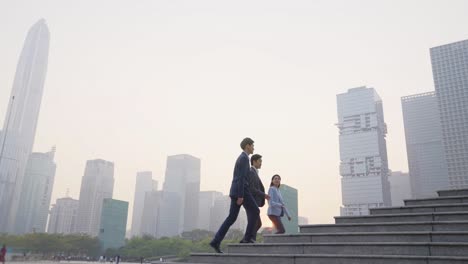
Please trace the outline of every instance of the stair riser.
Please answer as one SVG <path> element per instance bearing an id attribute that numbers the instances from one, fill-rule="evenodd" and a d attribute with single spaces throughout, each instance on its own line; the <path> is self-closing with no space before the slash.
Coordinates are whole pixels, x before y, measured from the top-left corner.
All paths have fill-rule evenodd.
<path id="1" fill-rule="evenodd" d="M 279 257 L 275 256 L 265 257 L 246 257 L 242 256 L 238 257 L 228 256 L 191 256 L 190 258 L 192 262 L 199 263 L 206 263 L 239 264 L 466 264 L 468 260 L 455 260 L 451 259 L 441 260 L 428 260 L 421 258 L 416 259 L 412 258 L 380 258 L 376 256 L 375 258 L 361 257 L 339 257 L 335 258 L 325 257 Z"/>
<path id="2" fill-rule="evenodd" d="M 232 246 L 228 246 L 228 253 L 259 254 L 326 254 L 349 255 L 400 255 L 423 256 L 468 256 L 468 246 L 437 246 L 401 244 L 403 245 L 270 245 L 254 246 L 250 245 Z"/>
<path id="3" fill-rule="evenodd" d="M 300 228 L 300 233 L 328 233 L 351 232 L 389 232 L 412 231 L 468 231 L 468 223 L 460 223 L 440 224 L 436 223 L 434 224 L 413 224 L 409 225 L 405 224 L 389 225 L 381 225 L 377 224 L 373 225 L 342 226 L 335 226 L 331 225 L 327 226 L 305 226 Z"/>
<path id="4" fill-rule="evenodd" d="M 463 189 L 465 190 L 454 190 L 442 191 L 438 191 L 438 193 L 439 197 L 456 196 L 468 196 L 468 189 Z"/>
<path id="5" fill-rule="evenodd" d="M 390 234 L 386 235 L 337 235 L 309 236 L 281 236 L 281 235 L 270 237 L 264 237 L 264 243 L 321 243 L 346 242 L 463 242 L 468 243 L 468 235 L 449 235 L 445 234 L 437 235 L 424 234 L 400 235 L 395 235 Z"/>
<path id="6" fill-rule="evenodd" d="M 464 205 L 466 206 L 461 206 L 439 207 L 434 207 L 412 208 L 389 208 L 375 209 L 371 209 L 370 212 L 371 215 L 392 214 L 418 213 L 422 213 L 443 212 L 456 212 L 467 211 L 468 213 L 468 205 Z"/>
<path id="7" fill-rule="evenodd" d="M 436 199 L 430 200 L 432 199 L 426 200 L 409 200 L 405 201 L 405 205 L 408 206 L 425 205 L 444 204 L 449 204 L 464 203 L 468 203 L 468 198 L 453 198 L 451 199 Z"/>
<path id="8" fill-rule="evenodd" d="M 372 217 L 364 217 L 342 218 L 335 218 L 335 223 L 339 224 L 358 223 L 373 223 L 396 222 L 416 222 L 439 221 L 468 221 L 468 214 L 451 214 L 449 215 L 429 215 L 407 216 L 400 215 L 394 216 L 386 216 L 378 217 L 380 216 Z"/>
<path id="9" fill-rule="evenodd" d="M 200 263 L 212 263 L 233 264 L 297 264 L 294 257 L 283 257 L 273 256 L 269 257 L 251 256 L 222 256 L 222 254 L 217 256 L 191 256 L 190 259 L 191 262 Z M 308 263 L 313 263 L 312 261 Z M 319 263 L 321 262 L 316 262 Z"/>

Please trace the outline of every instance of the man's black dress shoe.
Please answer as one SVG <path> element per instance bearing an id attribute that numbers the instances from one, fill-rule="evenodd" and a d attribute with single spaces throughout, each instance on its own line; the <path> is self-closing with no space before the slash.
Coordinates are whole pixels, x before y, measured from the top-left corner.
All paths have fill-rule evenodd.
<path id="1" fill-rule="evenodd" d="M 254 243 L 256 242 L 252 239 L 248 240 L 243 239 L 238 243 Z"/>
<path id="2" fill-rule="evenodd" d="M 221 251 L 220 246 L 221 245 L 211 242 L 208 244 L 214 249 L 216 253 L 223 253 L 223 251 Z"/>

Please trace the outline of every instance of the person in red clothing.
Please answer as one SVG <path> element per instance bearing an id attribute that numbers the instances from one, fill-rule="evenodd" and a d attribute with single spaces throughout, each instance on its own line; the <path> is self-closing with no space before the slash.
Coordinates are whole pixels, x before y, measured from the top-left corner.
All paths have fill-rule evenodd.
<path id="1" fill-rule="evenodd" d="M 6 247 L 4 244 L 0 251 L 0 262 L 2 262 L 2 264 L 6 263 L 5 262 L 6 254 L 7 249 L 6 251 Z"/>

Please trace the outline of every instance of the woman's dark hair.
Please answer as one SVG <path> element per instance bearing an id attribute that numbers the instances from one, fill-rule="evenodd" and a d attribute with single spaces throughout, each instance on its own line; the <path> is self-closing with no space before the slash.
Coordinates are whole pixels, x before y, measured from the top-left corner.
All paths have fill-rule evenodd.
<path id="1" fill-rule="evenodd" d="M 256 161 L 262 158 L 262 156 L 258 154 L 254 154 L 253 156 L 252 154 L 251 161 L 251 165 L 253 165 L 254 161 Z"/>
<path id="2" fill-rule="evenodd" d="M 273 175 L 271 180 L 270 187 L 273 186 L 274 186 L 273 181 L 275 177 L 279 177 L 280 181 L 281 180 L 281 176 L 277 174 L 276 174 L 274 175 Z M 278 188 L 279 188 L 281 184 L 279 184 Z"/>
<path id="3" fill-rule="evenodd" d="M 243 150 L 244 150 L 247 145 L 251 145 L 255 143 L 254 142 L 251 138 L 246 137 L 248 138 L 245 138 L 241 141 L 240 146 Z"/>

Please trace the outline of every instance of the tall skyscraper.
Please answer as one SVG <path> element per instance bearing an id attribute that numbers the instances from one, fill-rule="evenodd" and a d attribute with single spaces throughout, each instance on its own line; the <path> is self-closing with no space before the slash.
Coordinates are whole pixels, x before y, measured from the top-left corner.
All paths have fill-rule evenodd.
<path id="1" fill-rule="evenodd" d="M 388 165 L 386 143 L 385 137 L 387 132 L 386 125 L 384 119 L 382 102 L 380 97 L 373 88 L 359 87 L 357 88 L 349 89 L 347 93 L 337 95 L 339 137 L 340 149 L 340 171 L 342 186 L 342 202 L 341 215 L 345 216 L 350 215 L 367 215 L 369 212 L 369 208 L 381 207 L 391 205 L 391 199 L 390 188 L 388 180 Z"/>
<path id="2" fill-rule="evenodd" d="M 0 142 L 0 213 L 0 233 L 5 232 L 12 232 L 15 227 L 17 210 L 18 209 L 24 175 L 28 158 L 32 151 L 43 92 L 45 78 L 47 70 L 49 46 L 49 31 L 44 19 L 41 19 L 29 30 L 21 53 L 17 67 L 11 94 L 7 103 L 8 105 Z"/>
<path id="3" fill-rule="evenodd" d="M 420 198 L 435 197 L 438 190 L 447 189 L 449 185 L 447 165 L 445 155 L 442 139 L 442 133 L 439 109 L 435 92 L 428 92 L 409 96 L 401 97 L 402 104 L 405 132 L 407 150 L 409 173 L 411 184 L 411 193 L 414 198 Z"/>
<path id="4" fill-rule="evenodd" d="M 171 237 L 176 236 L 182 233 L 182 229 L 180 223 L 180 219 L 183 218 L 182 212 L 180 209 L 183 204 L 181 200 L 181 196 L 177 193 L 173 192 L 163 191 L 161 196 L 161 200 L 159 208 L 157 224 L 158 224 L 156 233 L 158 238 L 163 237 Z"/>
<path id="5" fill-rule="evenodd" d="M 438 103 L 441 117 L 442 135 L 448 171 L 449 182 L 450 188 L 468 188 L 468 82 L 468 40 L 461 41 L 436 47 L 430 49 L 433 75 Z"/>
<path id="6" fill-rule="evenodd" d="M 219 228 L 226 218 L 229 212 L 231 200 L 230 196 L 225 196 L 221 196 L 216 198 L 213 206 L 211 210 L 210 225 L 210 231 L 214 232 L 218 231 Z M 239 214 L 235 223 L 231 227 L 231 229 L 238 229 L 244 231 L 247 225 L 247 218 L 246 213 L 243 207 L 241 207 Z"/>
<path id="7" fill-rule="evenodd" d="M 114 183 L 114 164 L 111 162 L 99 159 L 87 161 L 85 170 L 81 185 L 78 211 L 77 215 L 76 232 L 96 236 L 99 234 L 99 228 L 101 219 L 103 200 L 107 198 L 112 198 Z"/>
<path id="8" fill-rule="evenodd" d="M 143 207 L 141 219 L 136 219 L 136 221 L 140 220 L 141 226 L 140 232 L 140 236 L 146 235 L 154 237 L 158 237 L 158 229 L 159 225 L 158 220 L 159 216 L 160 206 L 162 199 L 163 192 L 154 190 L 145 193 L 144 205 Z"/>
<path id="9" fill-rule="evenodd" d="M 68 197 L 57 199 L 56 203 L 52 207 L 50 211 L 50 215 L 48 229 L 48 233 L 70 234 L 74 232 L 79 201 Z"/>
<path id="10" fill-rule="evenodd" d="M 399 171 L 394 171 L 396 172 L 391 172 L 390 176 L 388 177 L 389 179 L 391 192 L 392 206 L 404 206 L 404 200 L 413 198 L 412 197 L 411 187 L 410 180 L 410 175 L 407 173 Z"/>
<path id="11" fill-rule="evenodd" d="M 199 193 L 199 206 L 198 223 L 197 228 L 199 229 L 206 230 L 210 230 L 211 212 L 212 209 L 214 205 L 216 199 L 222 197 L 222 193 L 221 192 L 211 191 L 204 191 Z"/>
<path id="12" fill-rule="evenodd" d="M 198 216 L 198 208 L 200 185 L 200 159 L 190 155 L 185 154 L 168 156 L 165 178 L 163 189 L 163 199 L 161 207 L 160 219 L 159 223 L 161 227 L 160 229 L 166 232 L 165 236 L 173 236 L 181 234 L 184 231 L 191 231 L 196 228 Z"/>
<path id="13" fill-rule="evenodd" d="M 35 232 L 42 233 L 46 231 L 46 227 L 50 204 L 56 169 L 56 165 L 54 161 L 55 151 L 55 146 L 49 153 L 32 153 L 29 158 L 26 169 L 22 189 L 22 193 L 20 197 L 20 201 L 16 219 L 16 223 L 15 234 L 21 234 Z"/>
<path id="14" fill-rule="evenodd" d="M 291 216 L 291 221 L 287 220 L 287 218 L 283 218 L 283 222 L 285 229 L 286 233 L 290 234 L 294 234 L 299 232 L 298 223 L 299 218 L 298 211 L 298 191 L 297 189 L 285 184 L 281 184 L 280 189 L 283 198 L 287 208 Z"/>
<path id="15" fill-rule="evenodd" d="M 145 200 L 145 196 L 146 192 L 151 192 L 149 191 L 157 190 L 157 182 L 153 181 L 152 176 L 152 171 L 145 171 L 143 172 L 138 172 L 136 177 L 136 181 L 134 199 L 132 219 L 132 224 L 131 228 L 132 236 L 141 236 L 141 229 L 143 210 Z"/>
<path id="16" fill-rule="evenodd" d="M 125 235 L 127 222 L 128 212 L 128 202 L 107 198 L 103 200 L 102 211 L 100 219 L 100 224 L 99 233 L 98 237 L 101 244 L 101 249 L 103 253 L 110 248 L 118 249 L 125 245 Z"/>

